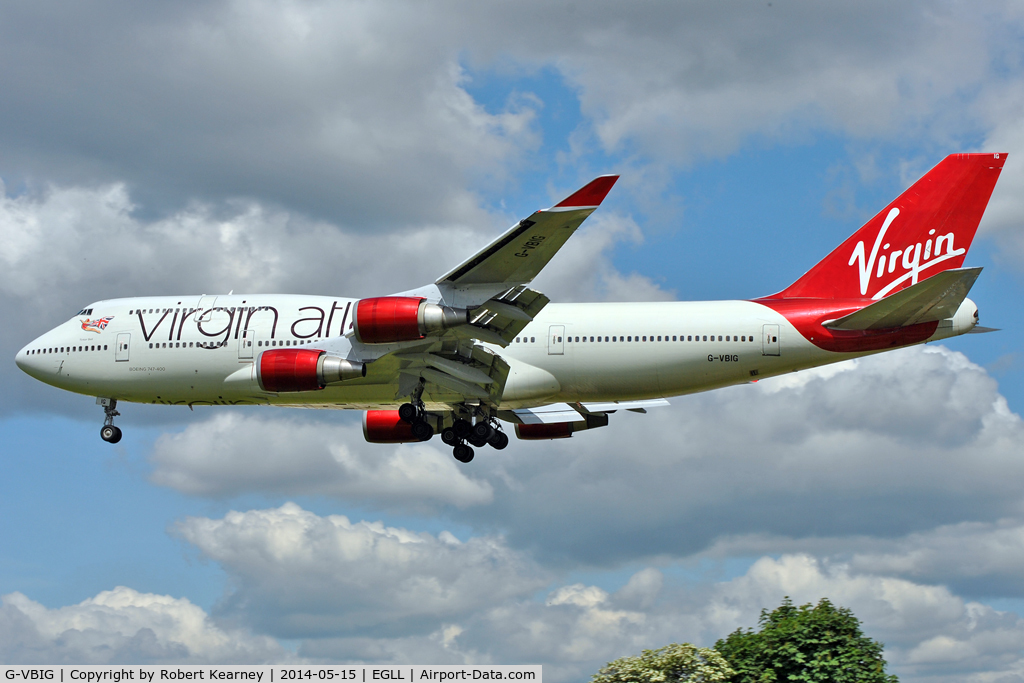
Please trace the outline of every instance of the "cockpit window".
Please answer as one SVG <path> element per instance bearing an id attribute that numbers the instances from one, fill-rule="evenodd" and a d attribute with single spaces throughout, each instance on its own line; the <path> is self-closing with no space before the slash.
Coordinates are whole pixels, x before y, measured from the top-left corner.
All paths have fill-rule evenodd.
<path id="1" fill-rule="evenodd" d="M 83 309 L 79 311 L 76 315 L 90 315 L 94 312 L 92 308 L 86 308 L 88 309 Z"/>

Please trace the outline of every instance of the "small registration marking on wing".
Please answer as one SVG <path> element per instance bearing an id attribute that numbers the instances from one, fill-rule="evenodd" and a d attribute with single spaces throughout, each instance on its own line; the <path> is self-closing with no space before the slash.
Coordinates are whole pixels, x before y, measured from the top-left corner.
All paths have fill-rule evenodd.
<path id="1" fill-rule="evenodd" d="M 513 254 L 517 257 L 528 257 L 530 251 L 540 246 L 546 238 L 544 235 L 533 235 L 521 247 L 520 251 Z"/>

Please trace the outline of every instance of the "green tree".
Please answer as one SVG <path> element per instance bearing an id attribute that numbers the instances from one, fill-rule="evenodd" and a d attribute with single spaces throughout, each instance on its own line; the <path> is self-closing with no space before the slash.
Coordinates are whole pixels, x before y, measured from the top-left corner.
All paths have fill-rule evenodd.
<path id="1" fill-rule="evenodd" d="M 669 645 L 656 650 L 644 650 L 640 656 L 616 659 L 608 664 L 592 677 L 592 683 L 713 683 L 730 681 L 733 671 L 717 651 L 706 648 L 699 648 L 687 643 Z"/>
<path id="2" fill-rule="evenodd" d="M 859 621 L 849 609 L 834 606 L 828 599 L 823 599 L 815 606 L 808 604 L 796 608 L 787 596 L 780 607 L 771 612 L 763 609 L 759 621 L 760 631 L 739 629 L 716 643 L 715 648 L 735 670 L 734 683 L 770 683 L 788 681 L 842 683 L 897 683 L 897 676 L 885 674 L 885 661 L 882 655 L 883 645 L 863 635 Z"/>

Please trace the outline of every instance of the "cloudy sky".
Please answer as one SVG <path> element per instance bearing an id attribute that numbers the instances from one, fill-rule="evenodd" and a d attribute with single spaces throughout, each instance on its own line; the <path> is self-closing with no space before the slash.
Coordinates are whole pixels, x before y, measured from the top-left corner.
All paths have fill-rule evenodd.
<path id="1" fill-rule="evenodd" d="M 855 611 L 903 681 L 1024 682 L 1024 323 L 1024 10 L 1018 2 L 606 2 L 332 2 L 265 0 L 160 3 L 11 1 L 0 4 L 0 300 L 6 324 L 0 368 L 0 662 L 261 662 L 542 663 L 551 682 L 584 681 L 608 660 L 681 640 L 707 646 L 791 596 L 798 604 L 826 597 Z M 123 296 L 240 291 L 381 296 L 432 281 L 519 218 L 556 201 L 598 173 L 622 174 L 612 194 L 535 283 L 555 301 L 751 298 L 784 288 L 946 154 L 968 150 L 1011 154 L 966 265 L 986 267 L 971 295 L 997 334 L 977 335 L 675 401 L 669 409 L 613 416 L 611 427 L 560 442 L 511 445 L 462 467 L 440 443 L 373 447 L 362 441 L 357 415 L 283 410 L 122 406 L 125 439 L 114 447 L 99 441 L 102 413 L 91 399 L 46 387 L 16 370 L 15 351 L 93 300 Z"/>

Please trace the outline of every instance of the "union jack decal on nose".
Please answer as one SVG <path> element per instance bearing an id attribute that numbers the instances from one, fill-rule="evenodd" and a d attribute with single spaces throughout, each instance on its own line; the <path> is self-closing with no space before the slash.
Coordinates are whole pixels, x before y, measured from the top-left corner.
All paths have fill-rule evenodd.
<path id="1" fill-rule="evenodd" d="M 113 318 L 113 316 L 108 316 L 94 320 L 84 319 L 81 325 L 83 330 L 93 332 L 99 333 L 106 328 L 109 323 Z"/>

